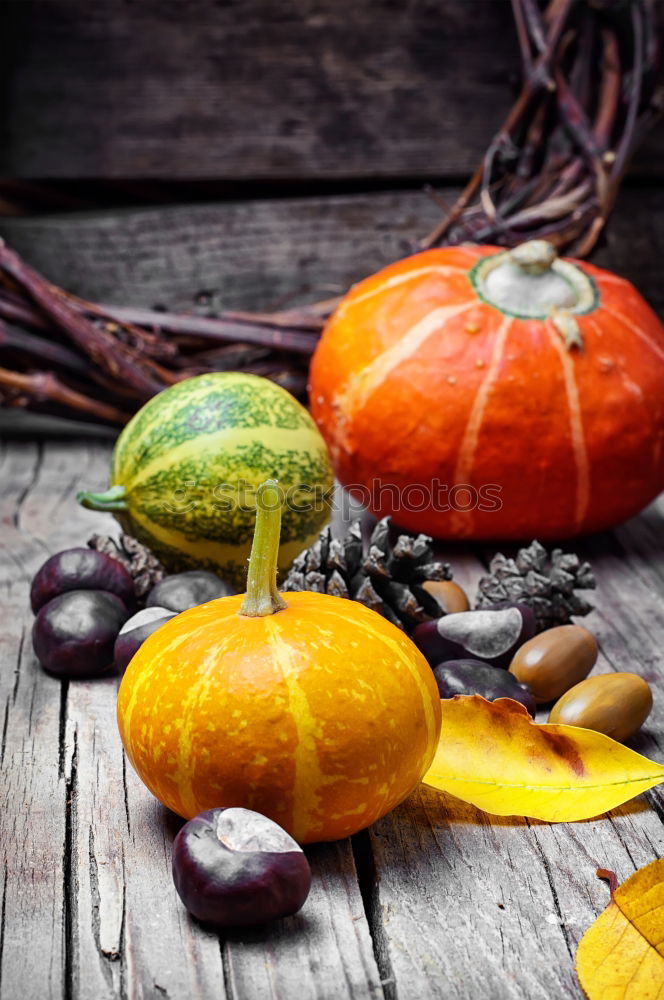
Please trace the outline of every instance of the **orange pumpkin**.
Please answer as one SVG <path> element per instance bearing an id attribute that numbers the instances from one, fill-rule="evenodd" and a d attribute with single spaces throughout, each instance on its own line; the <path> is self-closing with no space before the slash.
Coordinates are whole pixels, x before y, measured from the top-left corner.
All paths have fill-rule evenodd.
<path id="1" fill-rule="evenodd" d="M 313 359 L 310 377 L 310 408 L 329 446 L 338 478 L 367 504 L 377 517 L 391 514 L 399 525 L 438 536 L 485 539 L 556 538 L 606 528 L 636 513 L 664 487 L 664 326 L 629 282 L 582 261 L 557 259 L 551 244 L 536 240 L 510 252 L 491 246 L 463 246 L 428 251 L 397 262 L 353 287 L 329 320 Z"/>
<path id="2" fill-rule="evenodd" d="M 432 671 L 411 640 L 381 616 L 356 602 L 311 592 L 288 594 L 288 606 L 275 589 L 280 509 L 274 506 L 274 483 L 261 487 L 246 597 L 224 597 L 175 616 L 144 642 L 123 676 L 118 699 L 118 720 L 124 747 L 137 773 L 157 798 L 186 819 L 214 806 L 242 806 L 270 816 L 302 843 L 349 836 L 391 810 L 415 788 L 433 759 L 441 723 L 440 701 Z"/>

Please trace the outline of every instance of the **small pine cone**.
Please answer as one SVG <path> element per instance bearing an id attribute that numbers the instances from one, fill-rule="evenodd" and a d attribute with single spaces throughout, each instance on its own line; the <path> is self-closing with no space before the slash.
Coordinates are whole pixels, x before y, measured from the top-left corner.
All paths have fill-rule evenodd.
<path id="1" fill-rule="evenodd" d="M 286 579 L 280 589 L 287 591 L 309 590 L 353 599 L 378 612 L 404 631 L 411 632 L 417 623 L 441 616 L 440 604 L 420 585 L 428 580 L 449 580 L 452 576 L 449 565 L 435 561 L 431 537 L 424 535 L 400 534 L 393 543 L 390 519 L 385 518 L 376 524 L 365 552 L 359 520 L 352 522 L 343 539 L 333 538 L 329 526 L 324 529 L 311 547 L 297 556 Z"/>
<path id="2" fill-rule="evenodd" d="M 578 590 L 595 589 L 596 582 L 589 563 L 581 561 L 577 555 L 572 553 L 565 554 L 561 549 L 555 549 L 550 553 L 536 540 L 526 548 L 520 549 L 513 560 L 499 553 L 494 556 L 489 567 L 489 574 L 482 577 L 479 582 L 476 609 L 486 608 L 505 602 L 526 604 L 531 607 L 535 615 L 538 631 L 569 623 L 573 616 L 586 616 L 594 607 L 578 594 Z"/>
<path id="3" fill-rule="evenodd" d="M 96 534 L 89 539 L 87 544 L 91 548 L 102 552 L 121 563 L 128 571 L 133 579 L 136 596 L 139 601 L 159 582 L 166 576 L 166 571 L 158 559 L 148 548 L 126 533 L 121 533 L 119 543 L 110 537 Z"/>

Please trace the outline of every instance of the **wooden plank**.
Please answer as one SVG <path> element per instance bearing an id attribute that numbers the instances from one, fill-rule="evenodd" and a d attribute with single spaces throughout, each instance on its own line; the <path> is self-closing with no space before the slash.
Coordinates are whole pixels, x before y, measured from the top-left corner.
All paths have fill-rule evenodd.
<path id="1" fill-rule="evenodd" d="M 129 211 L 71 214 L 3 220 L 2 236 L 46 276 L 72 291 L 100 301 L 151 306 L 158 303 L 190 309 L 194 294 L 201 289 L 216 291 L 222 306 L 263 309 L 294 295 L 293 302 L 324 298 L 344 291 L 351 283 L 409 252 L 439 217 L 439 209 L 419 190 L 375 194 L 186 206 Z M 630 279 L 664 315 L 664 289 L 659 262 L 664 258 L 664 188 L 641 189 L 625 187 L 595 262 Z M 446 198 L 454 198 L 457 189 L 442 189 Z"/>
<path id="2" fill-rule="evenodd" d="M 90 6 L 81 0 L 10 0 L 5 5 L 4 45 L 5 120 L 0 151 L 0 169 L 5 176 L 40 178 L 324 178 L 457 175 L 472 170 L 512 101 L 513 75 L 520 63 L 508 0 L 444 0 L 434 4 L 421 0 L 401 6 L 382 0 L 342 6 L 332 0 L 242 0 L 242 4 L 192 0 L 185 4 L 149 0 L 138 5 L 101 0 Z"/>
<path id="3" fill-rule="evenodd" d="M 131 302 L 148 306 L 165 302 L 191 307 L 193 297 L 200 289 L 217 291 L 220 302 L 227 307 L 267 307 L 282 297 L 308 289 L 310 298 L 325 298 L 344 291 L 352 281 L 404 254 L 404 243 L 425 233 L 439 216 L 439 209 L 421 192 L 399 192 L 372 196 L 292 199 L 38 217 L 2 221 L 3 238 L 52 279 L 78 293 L 119 304 Z"/>
<path id="4" fill-rule="evenodd" d="M 78 508 L 73 497 L 82 485 L 96 489 L 107 485 L 110 444 L 54 441 L 47 445 L 18 443 L 6 446 L 1 455 L 4 574 L 0 582 L 10 590 L 2 641 L 1 697 L 4 704 L 3 766 L 7 775 L 0 825 L 4 855 L 4 918 L 0 964 L 2 996 L 57 999 L 63 995 L 82 1000 L 165 996 L 245 1000 L 249 997 L 317 999 L 332 995 L 348 1000 L 382 996 L 350 843 L 316 846 L 309 851 L 314 878 L 310 899 L 301 913 L 264 931 L 222 940 L 189 917 L 173 887 L 170 870 L 171 841 L 182 822 L 161 807 L 126 764 L 115 723 L 116 678 L 61 683 L 38 668 L 30 644 L 29 580 L 48 554 L 84 541 L 93 531 L 114 532 L 112 519 Z"/>
<path id="5" fill-rule="evenodd" d="M 615 870 L 620 881 L 653 859 L 664 856 L 664 799 L 660 787 L 602 818 L 577 824 L 548 824 L 514 818 L 494 818 L 449 796 L 424 788 L 368 832 L 376 871 L 371 888 L 375 935 L 380 937 L 381 974 L 395 983 L 399 1000 L 447 997 L 453 981 L 455 998 L 559 998 L 581 994 L 572 968 L 576 948 L 581 935 L 608 902 L 608 889 L 594 874 L 598 866 Z M 615 532 L 570 547 L 591 559 L 600 584 L 595 599 L 597 609 L 584 621 L 597 637 L 602 651 L 596 671 L 631 670 L 642 674 L 653 687 L 655 706 L 645 729 L 633 742 L 635 750 L 664 761 L 664 676 L 659 639 L 664 629 L 662 606 L 664 559 L 661 549 L 663 501 Z M 472 565 L 466 561 L 464 570 L 467 589 L 473 595 Z"/>
<path id="6" fill-rule="evenodd" d="M 69 873 L 69 848 L 74 820 L 71 777 L 71 747 L 66 738 L 66 686 L 40 669 L 35 662 L 30 639 L 32 619 L 28 604 L 28 582 L 32 574 L 50 553 L 48 536 L 56 523 L 66 545 L 67 520 L 62 507 L 62 487 L 69 487 L 66 465 L 62 468 L 62 448 L 56 448 L 47 456 L 39 443 L 3 447 L 1 456 L 2 554 L 3 626 L 0 679 L 4 717 L 2 756 L 4 801 L 0 816 L 0 840 L 3 857 L 4 883 L 1 971 L 3 995 L 31 998 L 59 998 L 72 973 L 68 943 L 71 918 L 70 897 L 64 886 Z M 82 465 L 90 460 L 90 448 L 79 449 L 78 460 Z"/>
<path id="7" fill-rule="evenodd" d="M 520 65 L 509 0 L 416 0 L 403 6 L 384 0 L 342 6 L 332 0 L 249 0 L 220 4 L 210 0 L 191 0 L 186 4 L 145 0 L 140 5 L 99 0 L 92 6 L 82 0 L 7 0 L 1 54 L 4 106 L 0 169 L 5 176 L 36 178 L 224 178 L 237 179 L 314 178 L 457 177 L 473 170 L 510 106 Z M 662 131 L 652 133 L 637 160 L 638 172 L 658 176 L 664 142 Z"/>
<path id="8" fill-rule="evenodd" d="M 30 653 L 24 654 L 17 700 L 24 714 L 8 714 L 7 747 L 13 744 L 31 703 L 39 704 L 39 738 L 28 747 L 40 778 L 29 786 L 47 799 L 40 842 L 33 825 L 27 843 L 19 843 L 12 821 L 22 814 L 27 788 L 17 785 L 2 816 L 4 839 L 13 855 L 9 872 L 45 872 L 51 888 L 38 899 L 26 894 L 19 909 L 13 879 L 8 882 L 2 971 L 5 989 L 21 981 L 21 995 L 57 997 L 63 977 L 74 997 L 173 996 L 291 997 L 326 999 L 332 982 L 337 996 L 380 997 L 379 973 L 387 998 L 578 996 L 571 962 L 579 936 L 606 903 L 606 889 L 593 875 L 597 865 L 613 867 L 621 878 L 664 851 L 664 828 L 656 812 L 633 803 L 606 818 L 582 824 L 551 826 L 519 820 L 494 820 L 452 798 L 424 789 L 356 842 L 379 967 L 376 971 L 348 842 L 309 849 L 315 877 L 311 898 L 301 915 L 272 930 L 231 937 L 222 944 L 187 918 L 172 889 L 168 869 L 169 845 L 176 828 L 130 771 L 125 778 L 113 718 L 114 680 L 69 684 L 57 795 L 43 775 L 57 771 L 52 759 L 57 740 L 42 744 L 43 726 L 54 728 L 44 686 L 40 703 L 35 693 L 48 680 L 60 706 L 59 685 L 37 668 Z M 71 497 L 82 477 L 93 486 L 104 485 L 109 445 L 67 445 L 53 441 L 38 461 L 39 446 L 16 445 L 4 452 L 5 519 L 16 523 L 3 538 L 22 580 L 11 618 L 29 620 L 25 607 L 26 582 L 46 552 L 85 538 L 88 524 L 103 528 L 110 521 L 73 507 Z M 646 662 L 654 679 L 661 678 L 661 664 L 648 635 L 662 635 L 661 592 L 663 571 L 659 553 L 662 506 L 656 506 L 615 534 L 587 543 L 601 582 L 598 610 L 588 622 L 598 634 L 605 654 L 601 669 Z M 451 547 L 444 552 L 471 596 L 481 563 Z M 43 967 L 36 972 L 34 993 L 25 993 L 20 977 L 35 939 L 43 947 Z M 645 739 L 657 740 L 664 717 L 661 689 Z M 64 872 L 69 874 L 69 892 L 62 893 Z M 16 776 L 25 783 L 23 758 Z M 372 849 L 376 880 L 369 874 Z"/>

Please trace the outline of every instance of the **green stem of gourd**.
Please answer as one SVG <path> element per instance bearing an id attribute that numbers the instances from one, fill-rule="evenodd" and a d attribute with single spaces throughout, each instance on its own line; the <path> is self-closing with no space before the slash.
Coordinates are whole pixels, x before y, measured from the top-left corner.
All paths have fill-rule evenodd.
<path id="1" fill-rule="evenodd" d="M 240 609 L 240 614 L 251 617 L 260 617 L 272 614 L 288 606 L 277 590 L 277 569 L 280 535 L 282 503 L 277 480 L 267 480 L 258 488 L 256 496 L 256 522 L 249 563 L 246 595 Z"/>
<path id="2" fill-rule="evenodd" d="M 98 493 L 84 491 L 77 493 L 77 501 L 84 507 L 92 510 L 110 512 L 127 510 L 127 504 L 125 487 L 121 485 L 115 485 L 104 492 Z"/>

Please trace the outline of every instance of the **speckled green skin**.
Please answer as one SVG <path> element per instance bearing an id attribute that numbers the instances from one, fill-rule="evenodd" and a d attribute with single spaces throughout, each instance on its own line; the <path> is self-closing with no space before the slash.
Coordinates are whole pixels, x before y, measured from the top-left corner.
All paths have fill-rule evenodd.
<path id="1" fill-rule="evenodd" d="M 192 378 L 169 388 L 149 401 L 134 417 L 119 436 L 113 455 L 111 486 L 121 485 L 125 490 L 126 510 L 115 513 L 123 528 L 149 546 L 172 572 L 201 566 L 219 572 L 239 589 L 243 588 L 255 517 L 254 504 L 255 489 L 267 478 L 277 479 L 286 497 L 282 518 L 280 569 L 285 570 L 297 553 L 311 543 L 329 516 L 329 505 L 321 500 L 330 496 L 333 478 L 326 447 L 308 412 L 287 392 L 264 378 L 238 373 L 216 373 Z M 292 500 L 309 509 L 295 509 Z M 244 484 L 244 495 L 238 492 L 238 484 Z M 318 502 L 312 505 L 314 489 Z"/>

